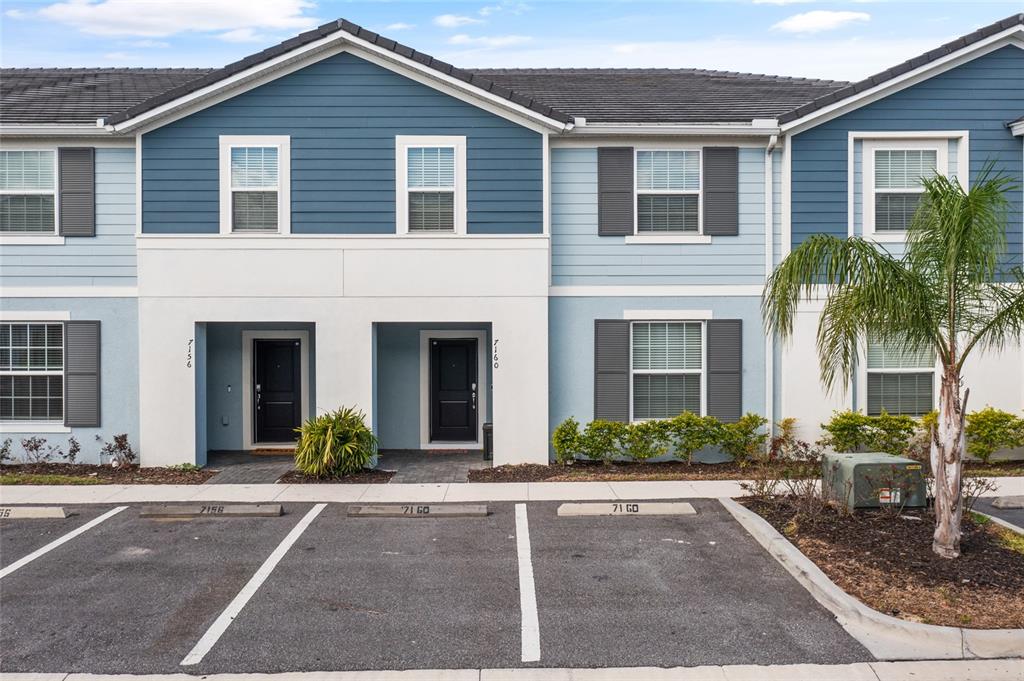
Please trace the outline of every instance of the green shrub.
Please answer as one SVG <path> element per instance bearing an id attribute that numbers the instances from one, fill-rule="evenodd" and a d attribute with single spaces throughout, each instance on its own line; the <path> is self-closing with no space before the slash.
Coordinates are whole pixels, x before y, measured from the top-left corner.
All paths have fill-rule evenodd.
<path id="1" fill-rule="evenodd" d="M 836 411 L 828 423 L 822 424 L 822 428 L 829 434 L 820 442 L 839 452 L 852 452 L 867 451 L 882 452 L 900 456 L 914 454 L 919 447 L 926 445 L 928 439 L 921 440 L 920 434 L 915 437 L 915 433 L 920 433 L 922 426 L 930 418 L 927 414 L 919 421 L 910 416 L 889 414 L 884 411 L 878 416 L 870 416 L 852 411 Z"/>
<path id="2" fill-rule="evenodd" d="M 822 444 L 830 447 L 837 452 L 856 452 L 867 446 L 871 439 L 869 426 L 871 418 L 858 412 L 846 410 L 834 412 L 832 418 L 826 423 L 820 425 L 829 434 L 822 440 Z"/>
<path id="3" fill-rule="evenodd" d="M 367 466 L 377 452 L 378 440 L 366 424 L 364 412 L 352 408 L 344 407 L 332 412 L 310 418 L 297 431 L 300 435 L 295 452 L 296 468 L 303 473 L 317 477 L 335 477 L 353 474 Z"/>
<path id="4" fill-rule="evenodd" d="M 1003 449 L 1024 446 L 1024 420 L 1010 413 L 990 407 L 966 415 L 967 452 L 987 465 L 995 452 Z"/>
<path id="5" fill-rule="evenodd" d="M 556 457 L 556 461 L 560 464 L 570 464 L 583 451 L 583 441 L 579 429 L 579 424 L 574 418 L 570 417 L 559 424 L 554 431 L 552 437 L 552 444 Z"/>
<path id="6" fill-rule="evenodd" d="M 883 411 L 880 415 L 871 418 L 869 425 L 869 441 L 868 445 L 872 451 L 883 452 L 898 456 L 905 456 L 913 436 L 918 427 L 918 422 L 912 417 L 905 415 L 891 415 Z"/>
<path id="7" fill-rule="evenodd" d="M 621 442 L 623 453 L 635 462 L 641 462 L 664 455 L 668 452 L 671 439 L 670 422 L 662 420 L 650 420 L 629 423 Z"/>
<path id="8" fill-rule="evenodd" d="M 202 470 L 202 467 L 192 463 L 183 463 L 177 464 L 170 465 L 166 467 L 168 471 L 185 472 L 194 472 Z"/>
<path id="9" fill-rule="evenodd" d="M 717 444 L 721 441 L 723 424 L 712 416 L 702 416 L 686 411 L 667 422 L 676 459 L 685 459 L 688 463 L 692 463 L 693 454 L 706 446 Z"/>
<path id="10" fill-rule="evenodd" d="M 769 421 L 758 414 L 748 413 L 741 417 L 737 422 L 722 424 L 719 444 L 723 452 L 732 456 L 733 460 L 742 466 L 746 465 L 751 459 L 763 457 L 768 434 L 761 430 Z"/>
<path id="11" fill-rule="evenodd" d="M 596 461 L 601 461 L 608 465 L 621 451 L 621 445 L 629 428 L 625 423 L 602 420 L 594 420 L 589 423 L 584 430 L 581 440 L 581 451 L 586 458 Z"/>

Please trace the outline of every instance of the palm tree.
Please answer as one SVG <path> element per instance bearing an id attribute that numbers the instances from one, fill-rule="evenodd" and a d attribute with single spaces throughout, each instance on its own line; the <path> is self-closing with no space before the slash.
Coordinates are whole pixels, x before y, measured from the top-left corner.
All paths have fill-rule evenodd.
<path id="1" fill-rule="evenodd" d="M 785 258 L 766 283 L 761 307 L 766 326 L 784 339 L 791 335 L 795 313 L 801 300 L 823 297 L 825 301 L 816 336 L 822 382 L 828 389 L 845 385 L 855 368 L 860 344 L 869 337 L 904 352 L 932 347 L 942 366 L 938 424 L 930 434 L 930 460 L 935 482 L 935 529 L 932 549 L 941 557 L 956 558 L 960 553 L 962 507 L 961 490 L 962 459 L 965 448 L 965 416 L 969 390 L 962 391 L 961 372 L 971 351 L 995 350 L 1019 341 L 1024 331 L 1024 274 L 1019 267 L 1007 273 L 999 264 L 1005 252 L 1009 209 L 1008 193 L 1017 190 L 1006 177 L 991 173 L 991 163 L 968 192 L 956 180 L 941 176 L 922 179 L 923 197 L 910 227 L 906 254 L 898 259 L 871 241 L 855 237 L 841 239 L 826 235 L 813 235 Z"/>

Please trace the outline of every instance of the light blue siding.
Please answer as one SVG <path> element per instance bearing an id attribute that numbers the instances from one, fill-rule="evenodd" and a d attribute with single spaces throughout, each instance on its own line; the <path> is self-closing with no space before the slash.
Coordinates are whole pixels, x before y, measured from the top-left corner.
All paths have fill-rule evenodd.
<path id="1" fill-rule="evenodd" d="M 37 433 L 50 444 L 58 445 L 66 452 L 69 437 L 74 437 L 82 446 L 77 461 L 85 463 L 100 463 L 100 450 L 104 441 L 112 441 L 114 435 L 126 433 L 130 443 L 138 452 L 139 442 L 138 338 L 138 314 L 137 301 L 133 298 L 12 298 L 0 297 L 0 310 L 16 318 L 16 312 L 70 312 L 71 320 L 99 320 L 101 337 L 101 379 L 100 428 L 73 428 L 70 433 Z M 36 435 L 35 432 L 0 434 L 0 440 L 10 437 L 13 441 L 12 453 L 16 458 L 21 456 L 20 439 Z"/>
<path id="2" fill-rule="evenodd" d="M 473 233 L 540 233 L 542 229 L 542 135 L 352 55 L 343 52 L 143 135 L 144 233 L 214 233 L 219 232 L 218 135 L 289 135 L 291 139 L 291 226 L 293 233 L 395 233 L 395 135 L 458 135 L 467 137 L 467 186 L 468 232 Z"/>
<path id="3" fill-rule="evenodd" d="M 623 319 L 625 310 L 711 310 L 715 319 L 743 319 L 742 411 L 765 414 L 765 338 L 760 312 L 760 299 L 756 297 L 701 297 L 683 298 L 661 297 L 554 297 L 549 299 L 549 413 L 551 431 L 567 417 L 574 417 L 583 424 L 594 418 L 594 320 L 599 319 Z"/>
<path id="4" fill-rule="evenodd" d="M 782 259 L 782 155 L 782 150 L 776 149 L 772 155 L 772 214 L 773 236 L 772 240 L 773 254 L 773 262 L 776 266 Z"/>
<path id="5" fill-rule="evenodd" d="M 1012 178 L 1020 187 L 1022 176 L 1022 143 L 1005 126 L 1006 122 L 1019 118 L 1024 109 L 1024 49 L 1007 46 L 799 134 L 792 139 L 792 242 L 795 247 L 813 233 L 824 233 L 842 237 L 847 235 L 847 166 L 848 132 L 853 131 L 890 131 L 967 130 L 969 134 L 969 168 L 972 182 L 987 162 L 994 161 L 996 170 Z M 1010 197 L 1014 207 L 1008 220 L 1009 266 L 1021 264 L 1024 232 L 1021 228 L 1022 195 L 1019 189 Z M 855 204 L 855 220 L 863 218 Z"/>
<path id="6" fill-rule="evenodd" d="M 99 148 L 95 154 L 96 180 L 96 237 L 66 237 L 64 245 L 4 245 L 0 250 L 0 287 L 15 286 L 134 286 L 136 278 L 135 225 L 135 149 L 115 149 Z"/>
<path id="7" fill-rule="evenodd" d="M 763 282 L 765 265 L 764 208 L 764 153 L 762 149 L 742 148 L 739 154 L 739 235 L 715 237 L 712 244 L 626 244 L 624 237 L 599 237 L 597 231 L 597 148 L 560 148 L 551 151 L 552 284 L 557 285 L 655 285 L 758 284 Z"/>

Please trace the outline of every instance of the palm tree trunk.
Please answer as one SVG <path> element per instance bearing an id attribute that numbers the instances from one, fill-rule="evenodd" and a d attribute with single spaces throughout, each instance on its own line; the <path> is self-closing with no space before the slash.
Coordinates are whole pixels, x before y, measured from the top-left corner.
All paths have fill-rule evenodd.
<path id="1" fill-rule="evenodd" d="M 936 526 L 933 538 L 933 551 L 943 558 L 957 558 L 960 554 L 961 526 L 962 513 L 961 480 L 963 454 L 965 450 L 965 419 L 966 397 L 962 400 L 959 392 L 960 382 L 955 366 L 944 369 L 940 390 L 938 422 L 930 445 L 930 461 L 934 477 Z"/>

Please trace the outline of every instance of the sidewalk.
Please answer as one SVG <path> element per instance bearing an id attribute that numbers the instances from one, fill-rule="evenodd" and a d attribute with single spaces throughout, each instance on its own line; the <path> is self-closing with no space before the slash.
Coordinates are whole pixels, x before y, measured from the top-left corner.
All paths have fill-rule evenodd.
<path id="1" fill-rule="evenodd" d="M 742 496 L 741 481 L 626 481 L 618 482 L 460 483 L 422 484 L 272 484 L 240 485 L 232 484 L 168 485 L 0 486 L 0 504 L 63 504 L 213 501 L 258 503 L 281 502 L 373 502 L 416 503 L 515 501 L 633 500 L 714 498 Z M 985 496 L 1024 495 L 1024 477 L 996 478 L 996 489 Z"/>

